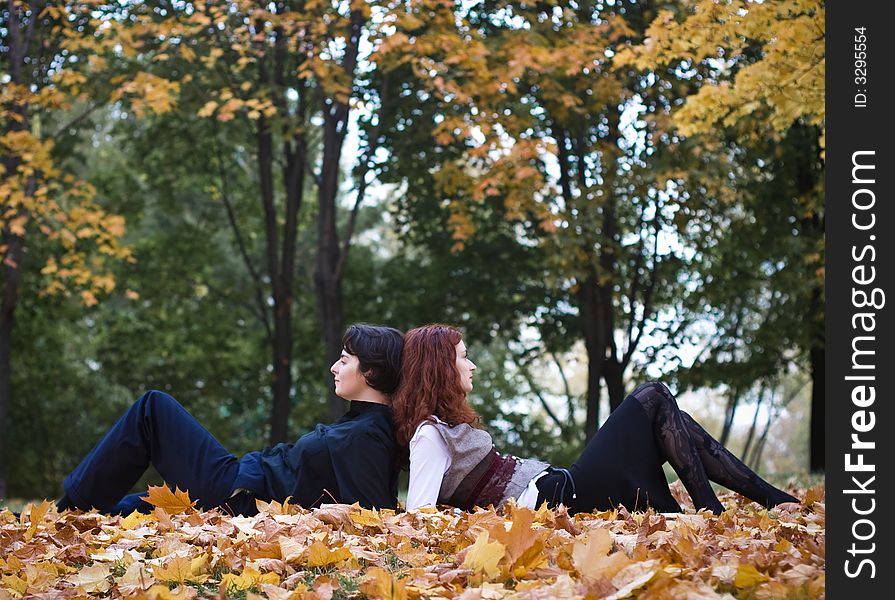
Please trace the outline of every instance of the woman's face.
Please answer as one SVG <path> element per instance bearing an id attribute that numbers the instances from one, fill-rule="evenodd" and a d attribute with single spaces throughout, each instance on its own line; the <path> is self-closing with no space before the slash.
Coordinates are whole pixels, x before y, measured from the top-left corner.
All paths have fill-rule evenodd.
<path id="1" fill-rule="evenodd" d="M 358 357 L 349 353 L 343 349 L 340 358 L 332 365 L 330 370 L 334 377 L 335 389 L 335 393 L 339 396 L 347 400 L 358 399 L 369 387 L 360 369 Z"/>
<path id="2" fill-rule="evenodd" d="M 467 349 L 465 344 L 462 340 L 455 346 L 456 352 L 456 366 L 460 379 L 461 386 L 465 393 L 469 393 L 473 388 L 472 379 L 477 367 L 468 357 Z"/>

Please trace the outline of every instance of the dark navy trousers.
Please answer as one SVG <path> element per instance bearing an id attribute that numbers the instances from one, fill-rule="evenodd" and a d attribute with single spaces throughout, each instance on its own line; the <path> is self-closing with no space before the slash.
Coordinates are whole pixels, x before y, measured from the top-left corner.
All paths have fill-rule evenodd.
<path id="1" fill-rule="evenodd" d="M 191 498 L 203 509 L 227 505 L 230 510 L 244 514 L 254 510 L 254 499 L 242 494 L 231 500 L 239 471 L 239 460 L 229 452 L 193 417 L 171 396 L 159 391 L 143 393 L 64 481 L 65 492 L 76 507 L 86 510 L 92 507 L 113 514 L 129 514 L 132 510 L 151 511 L 152 507 L 139 497 L 146 494 L 127 494 L 152 463 L 169 487 L 188 491 Z"/>

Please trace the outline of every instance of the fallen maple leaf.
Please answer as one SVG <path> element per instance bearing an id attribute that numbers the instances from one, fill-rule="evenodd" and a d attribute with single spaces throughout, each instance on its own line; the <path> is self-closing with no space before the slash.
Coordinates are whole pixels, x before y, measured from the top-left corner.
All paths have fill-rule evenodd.
<path id="1" fill-rule="evenodd" d="M 156 579 L 151 575 L 144 564 L 140 562 L 134 562 L 128 567 L 123 575 L 115 580 L 119 590 L 123 594 L 130 594 L 150 587 L 156 583 Z"/>
<path id="2" fill-rule="evenodd" d="M 149 486 L 147 495 L 141 498 L 153 506 L 163 509 L 167 514 L 177 514 L 185 512 L 193 508 L 197 501 L 191 501 L 187 491 L 182 491 L 176 486 L 174 491 L 165 485 L 161 486 Z"/>
<path id="3" fill-rule="evenodd" d="M 196 597 L 196 592 L 194 588 L 184 586 L 180 586 L 172 590 L 167 585 L 157 584 L 152 586 L 146 591 L 137 593 L 131 600 L 194 600 Z"/>
<path id="4" fill-rule="evenodd" d="M 3 587 L 15 593 L 19 597 L 23 596 L 28 588 L 28 584 L 26 579 L 25 579 L 12 574 L 8 575 L 3 575 L 0 578 L 0 583 L 2 583 Z"/>
<path id="5" fill-rule="evenodd" d="M 277 539 L 279 546 L 282 560 L 288 563 L 298 561 L 305 553 L 307 549 L 307 545 L 299 542 L 287 536 L 281 536 Z"/>
<path id="6" fill-rule="evenodd" d="M 537 540 L 537 534 L 531 529 L 535 516 L 534 512 L 526 507 L 518 508 L 514 506 L 506 516 L 510 526 L 509 530 L 502 522 L 490 528 L 490 537 L 504 544 L 509 562 L 515 562 L 517 558 Z"/>
<path id="7" fill-rule="evenodd" d="M 204 554 L 192 559 L 180 556 L 175 557 L 162 566 L 152 568 L 152 575 L 160 581 L 179 583 L 202 583 L 208 580 L 209 574 L 205 573 L 207 560 L 207 555 Z"/>
<path id="8" fill-rule="evenodd" d="M 499 542 L 488 542 L 489 537 L 487 532 L 481 531 L 474 544 L 470 547 L 464 559 L 463 566 L 472 570 L 476 573 L 484 573 L 486 577 L 492 578 L 501 572 L 496 565 L 504 556 L 506 552 L 505 546 Z"/>
<path id="9" fill-rule="evenodd" d="M 29 516 L 30 524 L 24 535 L 24 540 L 29 542 L 32 538 L 44 517 L 47 513 L 51 505 L 49 501 L 45 500 L 38 505 L 31 504 L 30 507 Z"/>
<path id="10" fill-rule="evenodd" d="M 743 589 L 752 588 L 758 584 L 763 583 L 769 580 L 768 576 L 760 572 L 752 564 L 739 564 L 734 581 L 735 588 Z"/>
<path id="11" fill-rule="evenodd" d="M 120 527 L 125 530 L 135 529 L 141 526 L 144 522 L 152 520 L 152 515 L 143 514 L 135 510 L 130 514 L 120 520 Z"/>
<path id="12" fill-rule="evenodd" d="M 380 516 L 378 511 L 365 509 L 358 506 L 355 510 L 350 513 L 350 518 L 353 523 L 362 527 L 369 527 L 382 528 L 384 524 Z"/>
<path id="13" fill-rule="evenodd" d="M 573 561 L 577 570 L 588 583 L 594 583 L 604 577 L 610 579 L 621 569 L 631 563 L 627 556 L 620 552 L 609 554 L 612 546 L 612 539 L 608 530 L 601 527 L 588 531 L 585 542 L 576 542 L 572 552 Z"/>
<path id="14" fill-rule="evenodd" d="M 352 557 L 352 555 L 349 549 L 344 547 L 338 547 L 334 549 L 330 549 L 327 545 L 318 540 L 313 543 L 308 549 L 307 553 L 308 563 L 308 567 L 318 567 L 332 565 Z"/>
<path id="15" fill-rule="evenodd" d="M 273 584 L 277 584 L 280 580 L 279 576 L 274 573 L 263 573 L 251 567 L 246 567 L 241 574 L 229 573 L 224 574 L 221 578 L 220 589 L 227 591 L 242 591 L 247 590 L 261 583 Z"/>
<path id="16" fill-rule="evenodd" d="M 397 579 L 390 573 L 384 569 L 376 567 L 369 570 L 365 579 L 359 587 L 359 591 L 372 598 L 384 600 L 407 600 L 407 592 L 405 583 Z"/>
<path id="17" fill-rule="evenodd" d="M 110 586 L 108 579 L 111 573 L 111 569 L 109 565 L 101 564 L 85 567 L 76 573 L 66 579 L 84 592 L 91 593 L 101 593 L 107 591 Z"/>
<path id="18" fill-rule="evenodd" d="M 659 571 L 659 560 L 646 560 L 648 561 L 635 562 L 621 569 L 612 579 L 612 583 L 618 590 L 612 595 L 607 597 L 606 600 L 618 600 L 626 597 L 632 594 L 635 590 L 640 588 L 647 584 Z"/>

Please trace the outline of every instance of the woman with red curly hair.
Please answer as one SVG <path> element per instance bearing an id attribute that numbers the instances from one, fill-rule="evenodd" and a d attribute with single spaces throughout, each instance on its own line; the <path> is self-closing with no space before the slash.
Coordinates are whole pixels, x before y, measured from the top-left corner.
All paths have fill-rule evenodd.
<path id="1" fill-rule="evenodd" d="M 476 506 L 500 505 L 512 497 L 520 505 L 536 508 L 546 501 L 551 508 L 564 503 L 572 514 L 623 506 L 634 511 L 651 507 L 659 512 L 681 512 L 681 507 L 672 496 L 662 466 L 667 461 L 674 467 L 698 509 L 708 509 L 717 514 L 724 510 L 708 481 L 712 480 L 767 507 L 799 500 L 766 482 L 709 435 L 694 419 L 679 409 L 674 397 L 665 385 L 655 382 L 639 385 L 612 414 L 588 444 L 579 459 L 568 469 L 554 467 L 541 461 L 502 455 L 494 448 L 491 436 L 480 427 L 480 418 L 467 402 L 467 395 L 472 389 L 476 366 L 469 358 L 460 331 L 450 326 L 435 324 L 412 329 L 405 336 L 400 383 L 392 404 L 398 448 L 410 471 L 406 509 L 446 504 L 468 510 Z"/>

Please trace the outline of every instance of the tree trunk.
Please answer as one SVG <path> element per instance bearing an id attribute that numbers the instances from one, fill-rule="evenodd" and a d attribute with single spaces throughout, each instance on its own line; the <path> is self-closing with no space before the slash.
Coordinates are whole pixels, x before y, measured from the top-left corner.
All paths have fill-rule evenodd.
<path id="1" fill-rule="evenodd" d="M 349 122 L 349 105 L 334 97 L 324 98 L 322 109 L 324 114 L 324 143 L 322 169 L 318 190 L 318 245 L 317 266 L 314 276 L 318 311 L 320 318 L 327 363 L 336 362 L 341 352 L 341 342 L 344 324 L 344 308 L 342 290 L 342 282 L 344 263 L 343 252 L 347 253 L 351 232 L 347 232 L 344 249 L 340 247 L 336 216 L 340 167 L 343 145 Z M 342 67 L 350 81 L 354 81 L 362 29 L 366 21 L 362 11 L 352 10 L 346 49 Z M 329 397 L 329 416 L 333 421 L 344 413 L 345 401 L 335 395 L 334 387 L 330 386 Z"/>
<path id="2" fill-rule="evenodd" d="M 745 460 L 749 455 L 750 449 L 755 436 L 759 417 L 760 409 L 764 399 L 765 390 L 761 389 L 757 399 L 752 422 L 746 438 L 741 456 Z"/>
<path id="3" fill-rule="evenodd" d="M 291 313 L 292 305 L 291 290 L 285 288 L 281 272 L 277 265 L 278 249 L 275 213 L 273 213 L 272 162 L 270 132 L 259 134 L 259 163 L 261 163 L 262 197 L 266 207 L 269 202 L 271 217 L 266 224 L 268 243 L 268 269 L 271 280 L 274 318 L 272 353 L 272 395 L 270 444 L 288 441 L 288 420 L 291 407 L 291 364 L 293 340 L 291 325 Z"/>
<path id="4" fill-rule="evenodd" d="M 804 277 L 814 279 L 814 284 L 810 290 L 806 308 L 805 321 L 809 330 L 809 337 L 807 341 L 812 382 L 812 392 L 811 401 L 809 467 L 812 472 L 822 471 L 825 467 L 825 341 L 823 293 L 823 280 L 818 278 L 815 271 L 818 265 L 808 263 Z M 820 132 L 816 126 L 799 125 L 794 128 L 790 135 L 798 136 L 797 141 L 801 150 L 797 157 L 796 188 L 800 198 L 814 192 L 822 180 L 823 172 L 819 157 L 820 150 L 819 141 Z M 801 234 L 809 240 L 822 240 L 824 233 L 824 218 L 821 207 L 805 214 L 801 221 Z"/>
<path id="5" fill-rule="evenodd" d="M 344 319 L 341 275 L 338 271 L 341 253 L 336 222 L 336 201 L 342 141 L 335 118 L 327 118 L 325 129 L 323 167 L 318 194 L 318 239 L 317 268 L 315 274 L 315 288 L 327 363 L 331 364 L 337 360 L 341 352 L 341 339 Z M 344 400 L 335 395 L 334 388 L 330 385 L 329 402 L 329 417 L 333 421 L 343 414 L 345 407 Z"/>
<path id="6" fill-rule="evenodd" d="M 729 394 L 725 410 L 725 416 L 721 434 L 720 433 L 719 441 L 722 446 L 726 446 L 732 431 L 733 424 L 735 415 L 739 400 L 739 389 L 735 388 L 729 392 Z"/>
<path id="7" fill-rule="evenodd" d="M 810 425 L 810 472 L 821 472 L 825 470 L 825 438 L 824 434 L 825 422 L 825 347 L 822 339 L 810 349 L 810 369 L 812 381 Z"/>
<path id="8" fill-rule="evenodd" d="M 7 416 L 12 397 L 11 367 L 14 318 L 20 292 L 25 239 L 11 232 L 8 228 L 3 228 L 2 241 L 6 248 L 3 258 L 3 295 L 0 307 L 0 498 L 7 498 L 7 458 L 6 454 L 7 438 Z M 8 60 L 11 84 L 24 85 L 25 45 L 20 28 L 19 9 L 15 3 L 10 3 L 8 13 Z M 17 113 L 20 118 L 9 122 L 8 127 L 9 131 L 26 131 L 31 127 L 28 115 L 28 106 L 16 103 L 9 107 L 12 112 Z M 18 157 L 8 155 L 3 157 L 6 177 L 15 174 L 19 165 Z M 27 196 L 34 192 L 33 178 L 25 191 Z M 0 204 L 7 200 L 0 197 Z M 25 210 L 19 207 L 18 214 Z"/>
<path id="9" fill-rule="evenodd" d="M 580 285 L 578 295 L 581 324 L 584 336 L 588 360 L 588 382 L 586 396 L 585 440 L 589 441 L 597 431 L 599 421 L 601 386 L 607 346 L 607 333 L 603 324 L 605 323 L 600 292 L 595 274 L 591 273 Z"/>
<path id="10" fill-rule="evenodd" d="M 7 246 L 7 260 L 3 267 L 4 273 L 2 308 L 0 308 L 0 498 L 7 498 L 7 487 L 6 483 L 7 467 L 6 448 L 8 436 L 6 435 L 8 408 L 11 404 L 12 394 L 11 375 L 12 337 L 16 307 L 19 295 L 21 280 L 21 261 L 23 257 L 24 240 L 4 230 L 2 239 Z"/>
<path id="11" fill-rule="evenodd" d="M 274 318 L 272 353 L 272 402 L 270 422 L 270 444 L 288 441 L 288 419 L 291 407 L 291 379 L 292 334 L 291 325 L 292 291 L 285 287 L 279 256 L 279 240 L 274 195 L 273 160 L 273 138 L 269 124 L 263 117 L 258 122 L 257 144 L 261 203 L 264 211 L 267 269 L 271 280 Z M 268 79 L 266 63 L 263 58 L 260 62 L 262 84 L 268 84 Z"/>
<path id="12" fill-rule="evenodd" d="M 624 370 L 624 366 L 613 359 L 607 359 L 604 366 L 604 380 L 606 384 L 608 393 L 610 412 L 614 411 L 621 404 L 625 397 Z"/>
<path id="13" fill-rule="evenodd" d="M 754 471 L 758 472 L 760 467 L 761 459 L 771 424 L 779 414 L 769 412 L 768 418 L 765 423 L 762 433 L 757 443 L 753 448 L 752 455 L 747 462 L 745 455 L 743 458 L 745 463 L 751 467 Z"/>

